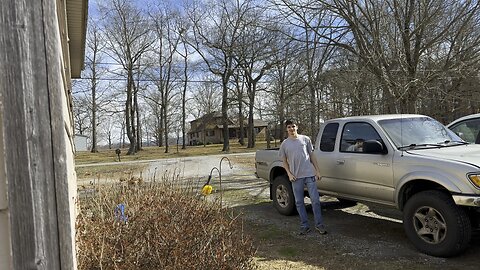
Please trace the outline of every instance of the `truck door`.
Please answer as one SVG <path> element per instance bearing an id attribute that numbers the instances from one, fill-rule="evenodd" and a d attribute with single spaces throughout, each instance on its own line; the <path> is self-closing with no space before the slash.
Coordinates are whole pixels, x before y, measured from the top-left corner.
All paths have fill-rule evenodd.
<path id="1" fill-rule="evenodd" d="M 339 126 L 339 123 L 335 122 L 329 123 L 321 130 L 317 139 L 317 149 L 315 149 L 314 154 L 316 157 L 321 176 L 322 176 L 321 181 L 317 181 L 317 186 L 322 194 L 326 194 L 334 196 L 338 195 L 337 190 L 338 190 L 337 185 L 339 181 L 337 173 L 336 158 L 337 160 L 337 153 L 335 150 Z"/>
<path id="2" fill-rule="evenodd" d="M 335 161 L 335 168 L 336 177 L 339 181 L 336 187 L 340 192 L 348 194 L 352 197 L 357 197 L 365 200 L 393 204 L 393 198 L 394 194 L 393 185 L 393 178 L 392 155 L 386 154 L 373 154 L 363 152 L 363 142 L 369 140 L 376 140 L 382 143 L 386 147 L 385 143 L 379 134 L 372 125 L 366 122 L 348 122 L 343 127 L 340 138 L 339 147 Z"/>

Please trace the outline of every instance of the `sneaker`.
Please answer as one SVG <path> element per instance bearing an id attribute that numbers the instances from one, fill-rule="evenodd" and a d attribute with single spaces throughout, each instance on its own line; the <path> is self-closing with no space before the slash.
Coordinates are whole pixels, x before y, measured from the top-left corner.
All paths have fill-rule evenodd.
<path id="1" fill-rule="evenodd" d="M 324 225 L 320 225 L 320 226 L 315 227 L 316 231 L 320 234 L 322 235 L 327 234 L 327 232 Z"/>
<path id="2" fill-rule="evenodd" d="M 300 233 L 299 231 L 299 235 L 304 235 L 308 234 L 311 230 L 310 228 L 301 228 Z"/>

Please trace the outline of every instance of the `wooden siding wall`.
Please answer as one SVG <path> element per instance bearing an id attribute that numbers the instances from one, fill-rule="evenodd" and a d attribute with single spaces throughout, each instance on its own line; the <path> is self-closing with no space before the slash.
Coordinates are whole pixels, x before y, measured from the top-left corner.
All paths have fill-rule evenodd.
<path id="1" fill-rule="evenodd" d="M 64 117 L 65 107 L 65 76 L 61 50 L 59 30 L 55 0 L 0 0 L 0 84 L 3 119 L 3 149 L 5 174 L 8 185 L 8 201 L 13 269 L 76 269 L 75 261 L 72 208 L 68 182 L 72 174 L 69 170 L 73 163 Z"/>
<path id="2" fill-rule="evenodd" d="M 12 269 L 11 260 L 12 260 L 11 253 L 10 229 L 9 220 L 9 213 L 7 195 L 7 183 L 5 173 L 4 158 L 3 153 L 0 152 L 0 269 Z M 2 110 L 0 109 L 0 149 L 4 149 L 3 138 L 3 129 L 1 124 L 3 120 Z M 0 108 L 3 108 L 3 101 L 0 95 Z"/>

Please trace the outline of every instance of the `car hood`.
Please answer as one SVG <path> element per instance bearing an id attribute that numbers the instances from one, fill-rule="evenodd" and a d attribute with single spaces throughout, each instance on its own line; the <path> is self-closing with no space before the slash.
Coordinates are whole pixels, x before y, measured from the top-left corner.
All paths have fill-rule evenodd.
<path id="1" fill-rule="evenodd" d="M 406 151 L 415 155 L 435 157 L 438 158 L 459 161 L 464 162 L 480 167 L 480 145 L 472 144 L 467 145 L 453 146 L 448 147 L 436 148 L 422 149 L 410 150 Z"/>

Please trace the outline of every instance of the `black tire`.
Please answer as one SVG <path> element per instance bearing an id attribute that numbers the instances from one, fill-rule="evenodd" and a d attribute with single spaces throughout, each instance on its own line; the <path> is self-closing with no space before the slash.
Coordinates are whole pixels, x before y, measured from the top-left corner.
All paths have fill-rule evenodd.
<path id="1" fill-rule="evenodd" d="M 274 179 L 272 187 L 272 192 L 273 202 L 274 206 L 280 214 L 285 215 L 292 215 L 296 214 L 296 209 L 294 196 L 292 187 L 291 183 L 286 175 L 281 175 L 283 176 L 278 176 Z"/>
<path id="2" fill-rule="evenodd" d="M 471 240 L 472 229 L 470 221 L 464 210 L 455 204 L 450 195 L 440 191 L 432 190 L 417 193 L 408 200 L 405 206 L 403 214 L 403 222 L 405 231 L 407 236 L 417 249 L 424 253 L 434 256 L 443 257 L 455 256 L 465 250 Z"/>

